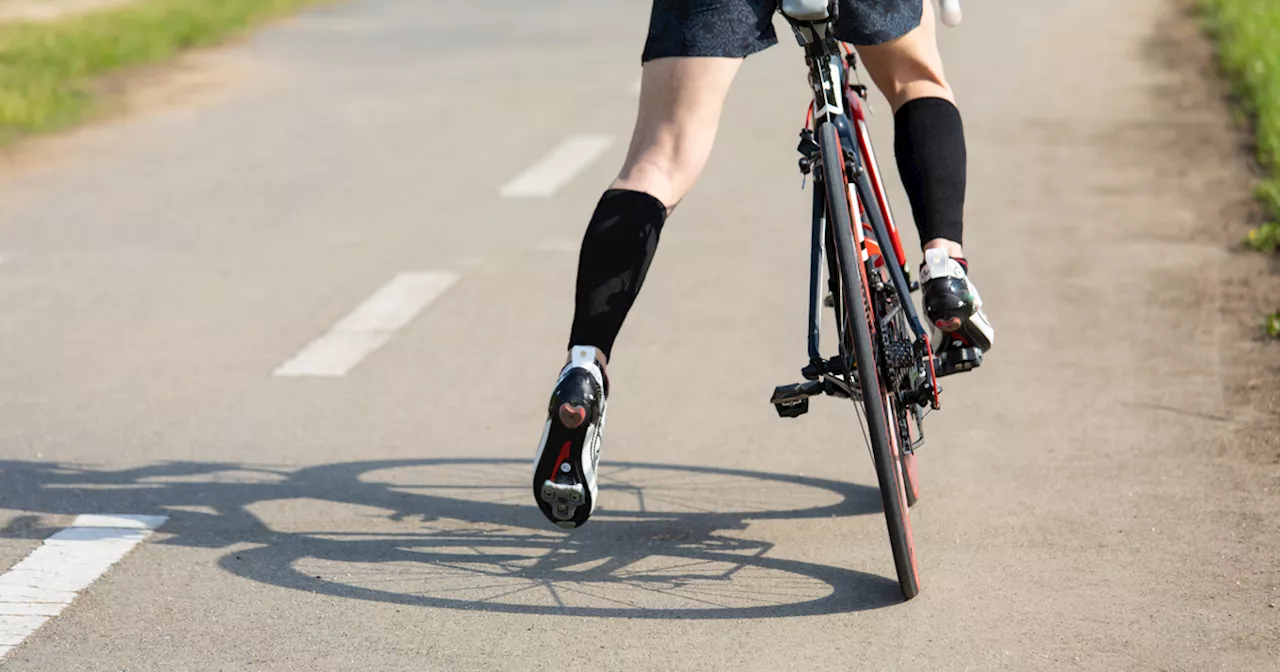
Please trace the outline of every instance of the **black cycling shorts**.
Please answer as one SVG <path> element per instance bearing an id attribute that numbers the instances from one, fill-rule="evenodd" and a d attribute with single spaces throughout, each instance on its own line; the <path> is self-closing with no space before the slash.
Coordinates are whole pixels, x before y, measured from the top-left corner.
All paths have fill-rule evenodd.
<path id="1" fill-rule="evenodd" d="M 653 0 L 649 31 L 641 62 L 667 57 L 700 56 L 741 58 L 774 45 L 777 41 L 773 20 L 779 4 L 778 0 Z M 858 45 L 880 44 L 903 36 L 920 24 L 924 0 L 839 0 L 840 5 L 835 35 L 843 41 Z"/>

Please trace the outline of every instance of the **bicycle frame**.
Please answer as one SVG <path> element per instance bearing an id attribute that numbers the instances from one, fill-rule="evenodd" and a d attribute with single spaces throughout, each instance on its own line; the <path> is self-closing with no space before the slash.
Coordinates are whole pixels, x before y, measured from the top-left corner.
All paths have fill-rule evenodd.
<path id="1" fill-rule="evenodd" d="M 894 221 L 869 135 L 865 105 L 866 87 L 849 83 L 849 73 L 857 67 L 855 53 L 843 53 L 831 32 L 831 22 L 805 23 L 787 17 L 806 55 L 814 97 L 810 111 L 813 127 L 802 132 L 801 153 L 801 171 L 808 173 L 820 158 L 812 134 L 824 124 L 833 124 L 837 131 L 851 181 L 848 187 L 851 212 L 862 226 L 853 226 L 854 242 L 861 251 L 865 278 L 880 280 L 879 268 L 887 269 L 889 282 L 912 332 L 914 348 L 918 357 L 930 363 L 928 374 L 929 404 L 935 409 L 939 407 L 928 334 L 918 315 L 910 295 L 919 286 L 911 282 L 907 259 Z M 823 250 L 826 233 L 826 208 L 821 188 L 815 190 L 813 208 L 808 349 L 811 362 L 805 373 L 822 375 L 827 366 L 820 352 Z M 879 317 L 881 324 L 871 324 L 876 332 L 892 318 L 893 314 Z M 888 260 L 880 242 L 889 242 L 892 258 Z M 881 284 L 868 286 L 868 292 L 884 289 Z M 822 180 L 821 171 L 814 171 L 816 181 Z"/>
<path id="2" fill-rule="evenodd" d="M 920 583 L 908 509 L 919 496 L 914 450 L 924 442 L 922 419 L 926 407 L 939 408 L 935 356 L 912 300 L 907 261 L 888 202 L 870 138 L 865 112 L 866 87 L 849 83 L 857 64 L 855 52 L 844 50 L 833 34 L 839 3 L 834 0 L 784 0 L 779 5 L 804 49 L 813 96 L 799 146 L 801 173 L 814 176 L 808 348 L 810 363 L 801 370 L 807 382 L 776 387 L 771 401 L 780 417 L 795 418 L 808 412 L 809 398 L 821 394 L 852 398 L 859 409 L 860 422 L 875 468 L 894 562 L 903 596 L 909 600 L 919 593 Z M 824 248 L 829 284 L 840 342 L 837 356 L 825 361 L 820 350 Z M 910 426 L 913 417 L 918 431 L 913 438 Z M 957 0 L 943 0 L 953 8 Z"/>

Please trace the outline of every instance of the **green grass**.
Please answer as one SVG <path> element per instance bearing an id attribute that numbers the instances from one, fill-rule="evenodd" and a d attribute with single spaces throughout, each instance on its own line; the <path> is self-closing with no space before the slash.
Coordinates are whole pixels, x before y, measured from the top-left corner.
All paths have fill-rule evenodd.
<path id="1" fill-rule="evenodd" d="M 0 145 L 23 135 L 66 127 L 83 119 L 95 109 L 96 100 L 91 87 L 97 78 L 132 67 L 159 63 L 186 49 L 218 43 L 262 21 L 326 0 L 137 0 L 134 4 L 72 18 L 50 24 L 0 24 Z"/>
<path id="2" fill-rule="evenodd" d="M 1246 236 L 1244 241 L 1245 245 L 1256 251 L 1269 254 L 1280 250 L 1280 222 L 1268 222 L 1250 231 Z"/>
<path id="3" fill-rule="evenodd" d="M 1280 0 L 1198 0 L 1211 36 L 1216 40 L 1221 63 L 1256 131 L 1257 159 L 1268 173 L 1256 193 L 1275 224 L 1280 218 Z M 1274 227 L 1253 233 L 1246 243 L 1259 249 L 1275 250 L 1277 231 Z"/>

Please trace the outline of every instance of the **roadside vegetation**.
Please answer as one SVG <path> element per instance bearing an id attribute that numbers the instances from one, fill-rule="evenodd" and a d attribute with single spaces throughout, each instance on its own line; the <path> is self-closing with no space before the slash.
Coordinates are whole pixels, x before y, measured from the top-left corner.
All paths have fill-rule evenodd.
<path id="1" fill-rule="evenodd" d="M 255 25 L 304 6 L 316 4 L 327 0 L 137 0 L 128 4 L 46 23 L 0 23 L 0 146 L 26 135 L 64 128 L 81 121 L 100 108 L 101 98 L 92 86 L 99 78 L 135 67 L 160 63 L 187 49 L 211 45 L 234 36 Z"/>
<path id="2" fill-rule="evenodd" d="M 1255 193 L 1266 211 L 1266 221 L 1248 233 L 1244 241 L 1246 246 L 1263 253 L 1274 254 L 1280 249 L 1280 0 L 1198 0 L 1208 33 L 1216 41 L 1221 67 L 1231 83 L 1241 109 L 1247 117 L 1255 133 L 1257 159 L 1265 174 Z M 1265 330 L 1271 337 L 1280 337 L 1280 310 L 1265 318 Z"/>

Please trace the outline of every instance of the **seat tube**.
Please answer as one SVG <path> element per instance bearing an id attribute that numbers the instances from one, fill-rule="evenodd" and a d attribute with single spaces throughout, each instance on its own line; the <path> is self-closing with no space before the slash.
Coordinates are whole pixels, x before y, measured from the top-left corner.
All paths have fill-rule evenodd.
<path id="1" fill-rule="evenodd" d="M 812 224 L 809 313 L 808 354 L 812 362 L 821 362 L 820 339 L 823 290 L 822 271 L 824 260 L 824 252 L 826 217 L 824 192 L 820 176 L 815 181 Z"/>

